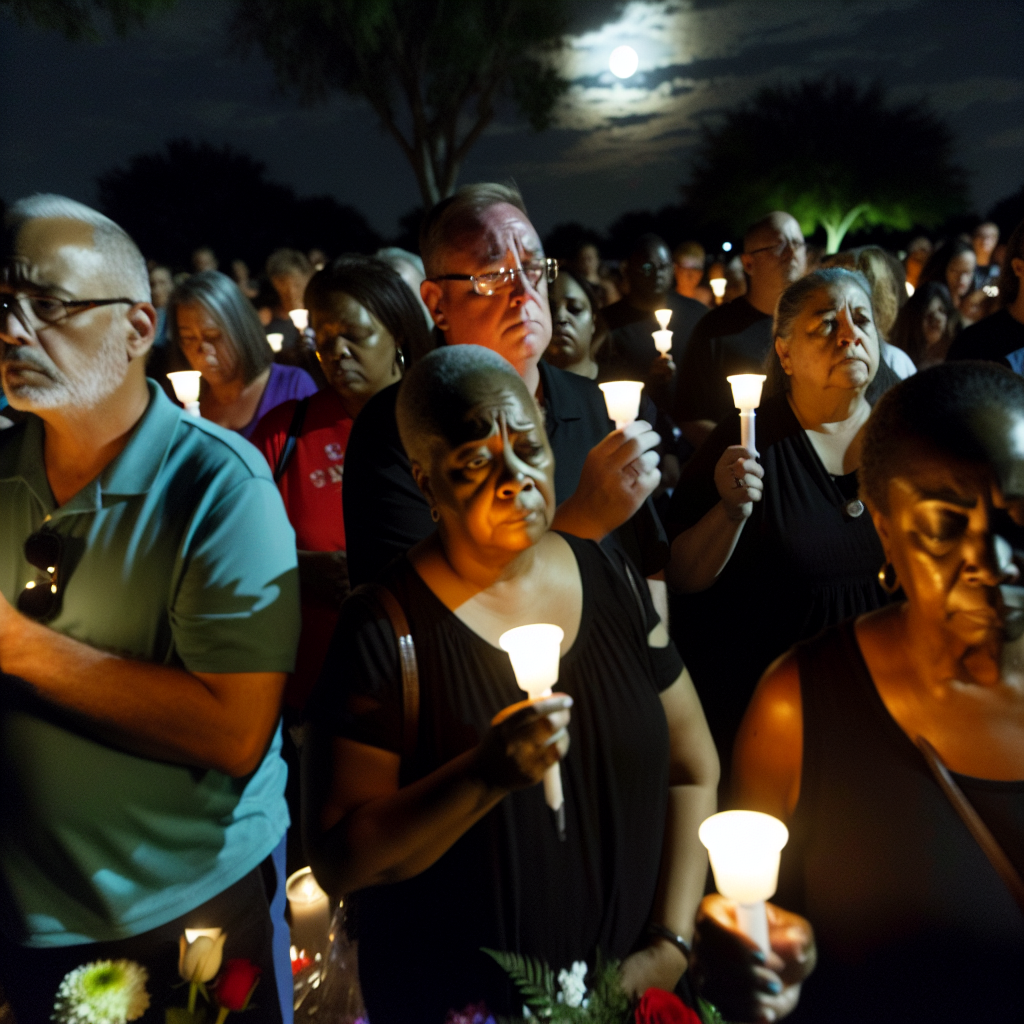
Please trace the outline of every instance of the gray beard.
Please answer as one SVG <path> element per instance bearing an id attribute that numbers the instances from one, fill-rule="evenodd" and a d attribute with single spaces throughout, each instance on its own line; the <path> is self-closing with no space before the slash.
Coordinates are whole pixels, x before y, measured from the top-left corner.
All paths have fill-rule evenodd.
<path id="1" fill-rule="evenodd" d="M 56 409 L 87 410 L 94 408 L 111 396 L 123 382 L 127 365 L 123 355 L 116 343 L 109 341 L 75 378 L 67 377 L 45 354 L 33 349 L 21 349 L 12 353 L 5 345 L 4 360 L 28 365 L 45 375 L 47 383 L 9 385 L 5 383 L 5 392 L 12 407 L 20 411 L 33 412 Z"/>

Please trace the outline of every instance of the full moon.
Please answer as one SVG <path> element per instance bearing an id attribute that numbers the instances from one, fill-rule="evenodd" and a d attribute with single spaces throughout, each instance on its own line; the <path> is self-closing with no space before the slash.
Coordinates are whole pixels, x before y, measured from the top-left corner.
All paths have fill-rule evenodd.
<path id="1" fill-rule="evenodd" d="M 628 45 L 623 45 L 615 48 L 611 53 L 609 60 L 609 68 L 614 75 L 621 79 L 628 79 L 637 71 L 639 60 L 636 51 Z"/>

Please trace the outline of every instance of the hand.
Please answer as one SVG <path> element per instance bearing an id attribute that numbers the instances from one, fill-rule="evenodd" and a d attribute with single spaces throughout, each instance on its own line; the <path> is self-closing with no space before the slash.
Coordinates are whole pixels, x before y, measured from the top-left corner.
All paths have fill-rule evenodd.
<path id="1" fill-rule="evenodd" d="M 715 467 L 714 476 L 715 485 L 726 509 L 730 519 L 737 521 L 749 518 L 753 510 L 753 503 L 761 500 L 763 493 L 763 485 L 764 469 L 743 446 L 735 445 L 726 449 Z"/>
<path id="2" fill-rule="evenodd" d="M 649 369 L 648 376 L 649 381 L 653 384 L 666 383 L 670 382 L 677 366 L 672 359 L 670 354 L 659 354 L 652 362 Z"/>
<path id="3" fill-rule="evenodd" d="M 494 719 L 479 748 L 478 768 L 481 777 L 489 786 L 510 790 L 526 788 L 539 782 L 548 768 L 564 757 L 569 747 L 568 727 L 572 698 L 564 694 L 554 694 L 548 697 L 519 702 L 504 709 Z"/>
<path id="4" fill-rule="evenodd" d="M 332 608 L 339 608 L 351 591 L 347 563 L 346 551 L 320 552 L 299 550 L 298 557 L 300 587 L 303 597 L 327 605 Z"/>
<path id="5" fill-rule="evenodd" d="M 632 998 L 640 998 L 648 988 L 657 988 L 672 992 L 687 969 L 687 960 L 681 950 L 668 940 L 656 937 L 651 944 L 626 957 L 621 966 L 621 983 L 624 991 Z"/>
<path id="6" fill-rule="evenodd" d="M 717 1006 L 725 1019 L 738 1022 L 776 1021 L 793 1011 L 799 999 L 801 984 L 814 969 L 816 958 L 813 930 L 807 920 L 768 903 L 767 908 L 771 953 L 766 955 L 736 925 L 735 904 L 719 895 L 709 895 L 703 899 L 697 914 L 693 958 L 693 973 L 702 995 Z"/>
<path id="7" fill-rule="evenodd" d="M 662 475 L 658 469 L 659 455 L 653 450 L 662 440 L 646 421 L 639 420 L 609 434 L 589 452 L 575 493 L 559 507 L 554 526 L 576 536 L 599 540 L 627 521 L 659 484 Z"/>
<path id="8" fill-rule="evenodd" d="M 19 612 L 9 603 L 4 594 L 0 591 L 0 671 L 3 670 L 5 643 L 12 627 L 15 626 L 20 616 Z"/>

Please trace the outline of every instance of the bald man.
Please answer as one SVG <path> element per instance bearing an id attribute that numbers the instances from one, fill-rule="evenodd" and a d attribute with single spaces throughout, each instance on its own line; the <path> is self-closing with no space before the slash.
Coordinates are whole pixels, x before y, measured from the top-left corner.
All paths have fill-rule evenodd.
<path id="1" fill-rule="evenodd" d="M 806 273 L 806 245 L 799 223 L 788 213 L 775 211 L 757 222 L 746 231 L 741 259 L 747 280 L 747 293 L 705 314 L 694 329 L 677 375 L 677 386 L 673 409 L 674 417 L 685 438 L 696 447 L 700 446 L 716 425 L 733 407 L 731 391 L 725 377 L 733 374 L 760 373 L 765 359 L 772 346 L 771 327 L 777 301 L 786 288 Z"/>
<path id="2" fill-rule="evenodd" d="M 262 971 L 255 1021 L 292 1021 L 288 940 L 283 915 L 284 835 L 287 825 L 278 707 L 299 634 L 295 540 L 269 472 L 258 452 L 234 434 L 185 414 L 144 373 L 156 320 L 144 261 L 131 239 L 112 221 L 68 198 L 42 195 L 15 203 L 7 215 L 0 259 L 0 380 L 12 406 L 27 418 L 0 437 L 0 809 L 0 981 L 19 1021 L 47 1021 L 64 975 L 88 961 L 129 959 L 147 969 L 151 1012 L 184 1003 L 177 976 L 177 945 L 184 928 L 218 927 L 228 934 L 223 955 L 251 959 Z"/>

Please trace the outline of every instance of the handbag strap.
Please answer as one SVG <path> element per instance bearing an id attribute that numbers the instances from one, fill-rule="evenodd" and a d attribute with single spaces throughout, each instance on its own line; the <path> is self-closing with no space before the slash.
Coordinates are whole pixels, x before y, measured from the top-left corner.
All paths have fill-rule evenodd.
<path id="1" fill-rule="evenodd" d="M 361 593 L 371 598 L 378 605 L 390 622 L 397 641 L 402 681 L 403 720 L 401 758 L 408 763 L 414 755 L 417 743 L 419 715 L 420 694 L 419 677 L 415 646 L 404 610 L 390 589 L 378 583 L 368 583 L 358 587 L 354 593 Z"/>
<path id="2" fill-rule="evenodd" d="M 954 779 L 935 748 L 923 736 L 918 736 L 915 742 L 924 757 L 938 784 L 988 859 L 1021 910 L 1024 914 L 1024 882 L 998 842 Z"/>
<path id="3" fill-rule="evenodd" d="M 274 470 L 273 477 L 275 484 L 279 483 L 295 450 L 298 437 L 301 433 L 311 396 L 298 401 L 290 424 L 284 447 Z"/>

